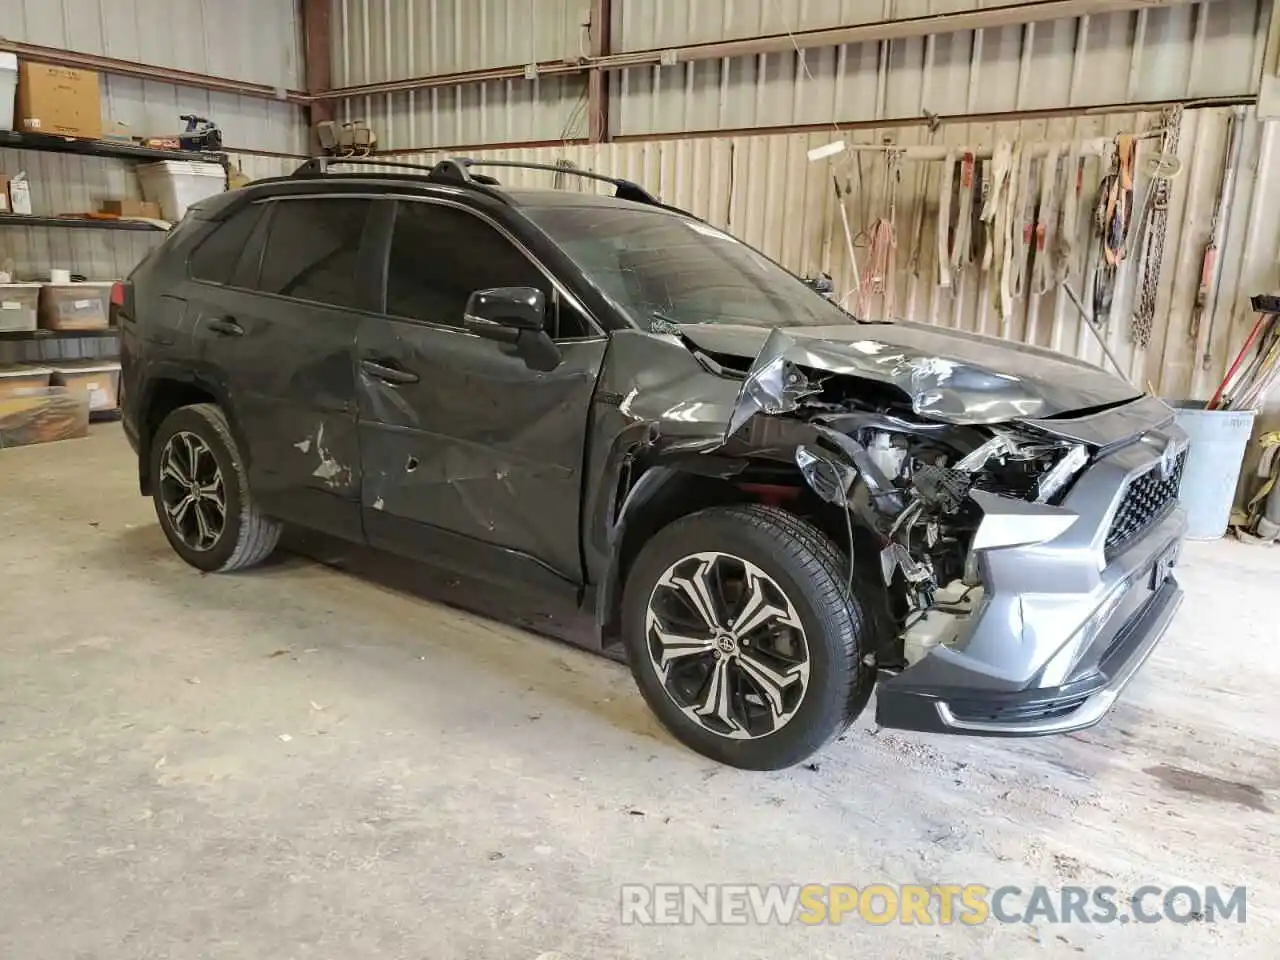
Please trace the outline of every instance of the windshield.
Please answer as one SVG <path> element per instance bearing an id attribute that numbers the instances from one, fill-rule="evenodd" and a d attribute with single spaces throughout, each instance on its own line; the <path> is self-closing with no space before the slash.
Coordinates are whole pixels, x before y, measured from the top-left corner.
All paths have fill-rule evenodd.
<path id="1" fill-rule="evenodd" d="M 741 242 L 708 225 L 670 213 L 640 209 L 584 205 L 568 207 L 525 208 L 523 212 L 561 247 L 597 288 L 642 329 L 668 333 L 673 324 L 730 323 L 759 327 L 822 326 L 854 322 L 854 318 L 766 257 Z"/>

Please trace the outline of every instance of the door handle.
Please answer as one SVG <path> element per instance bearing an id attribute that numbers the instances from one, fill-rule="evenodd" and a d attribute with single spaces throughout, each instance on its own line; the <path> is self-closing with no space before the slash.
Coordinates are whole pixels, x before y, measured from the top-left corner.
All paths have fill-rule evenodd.
<path id="1" fill-rule="evenodd" d="M 219 334 L 227 336 L 243 336 L 245 332 L 244 328 L 231 318 L 219 318 L 209 321 L 208 326 L 211 330 Z"/>
<path id="2" fill-rule="evenodd" d="M 376 378 L 392 384 L 411 384 L 419 381 L 419 376 L 413 372 L 390 366 L 377 361 L 367 359 L 361 361 L 361 366 L 367 373 Z"/>

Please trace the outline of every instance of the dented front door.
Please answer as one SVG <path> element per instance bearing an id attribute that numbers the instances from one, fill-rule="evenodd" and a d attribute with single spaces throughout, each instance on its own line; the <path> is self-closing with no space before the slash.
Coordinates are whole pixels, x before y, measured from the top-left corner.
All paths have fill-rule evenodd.
<path id="1" fill-rule="evenodd" d="M 585 433 L 591 399 L 608 340 L 603 337 L 561 343 L 563 361 L 554 372 L 535 372 L 501 346 L 460 330 L 390 318 L 361 322 L 357 341 L 365 530 L 371 543 L 404 553 L 442 560 L 501 580 L 534 581 L 543 576 L 574 584 L 581 582 L 580 511 Z"/>

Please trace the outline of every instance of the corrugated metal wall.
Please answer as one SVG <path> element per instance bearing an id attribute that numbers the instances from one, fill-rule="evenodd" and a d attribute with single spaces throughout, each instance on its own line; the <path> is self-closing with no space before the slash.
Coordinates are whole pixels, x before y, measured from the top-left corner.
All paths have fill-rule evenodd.
<path id="1" fill-rule="evenodd" d="M 7 224 L 0 226 L 0 261 L 12 260 L 16 276 L 22 279 L 44 279 L 50 267 L 67 268 L 93 279 L 112 279 L 126 275 L 163 237 L 162 233 L 18 226 Z M 108 159 L 7 149 L 0 151 L 0 173 L 13 174 L 24 171 L 30 180 L 33 211 L 44 214 L 76 213 L 98 209 L 103 198 L 141 198 L 140 186 L 130 164 Z"/>
<path id="2" fill-rule="evenodd" d="M 299 20 L 294 0 L 0 0 L 0 31 L 8 39 L 295 89 L 303 86 Z M 306 150 L 305 127 L 300 109 L 287 103 L 209 92 L 121 77 L 102 77 L 104 121 L 124 121 L 136 135 L 168 135 L 182 128 L 181 113 L 197 113 L 216 120 L 223 129 L 226 143 L 238 148 L 298 153 Z"/>
<path id="3" fill-rule="evenodd" d="M 332 19 L 335 39 L 333 62 L 335 85 L 342 86 L 415 76 L 577 57 L 586 53 L 590 0 L 334 0 Z M 583 77 L 543 77 L 410 92 L 343 102 L 344 119 L 364 119 L 376 128 L 383 149 L 409 149 L 432 144 L 469 144 L 575 138 L 586 136 L 586 85 Z"/>
<path id="4" fill-rule="evenodd" d="M 299 20 L 294 0 L 0 0 L 0 30 L 7 39 L 291 88 L 302 87 Z M 104 122 L 124 121 L 135 135 L 169 135 L 183 128 L 179 115 L 194 112 L 213 119 L 222 127 L 227 145 L 244 149 L 299 153 L 306 150 L 306 129 L 301 109 L 291 104 L 208 92 L 122 77 L 101 76 Z M 0 232 L 0 261 L 11 260 L 19 278 L 44 278 L 51 267 L 64 267 L 98 280 L 125 276 L 164 236 L 156 233 L 4 225 Z M 0 173 L 26 173 L 30 181 L 34 213 L 53 214 L 97 210 L 103 199 L 141 196 L 132 161 L 0 149 Z"/>
<path id="5" fill-rule="evenodd" d="M 1271 0 L 1214 0 L 1205 3 L 880 43 L 853 45 L 763 56 L 625 70 L 613 86 L 612 117 L 616 135 L 629 135 L 840 122 L 879 122 L 917 118 L 926 111 L 953 116 L 1159 102 L 1173 99 L 1241 96 L 1256 93 L 1265 39 L 1262 17 Z M 712 0 L 701 4 L 665 0 L 622 0 L 615 15 L 623 35 L 642 48 L 709 39 L 727 22 L 732 34 L 771 33 L 842 23 L 888 19 L 877 2 L 850 3 Z M 959 1 L 887 5 L 901 17 L 991 5 Z M 834 16 L 841 5 L 862 11 L 846 20 Z"/>
<path id="6" fill-rule="evenodd" d="M 1221 291 L 1203 323 L 1201 343 L 1190 341 L 1188 330 L 1226 153 L 1230 108 L 1188 110 L 1183 117 L 1179 150 L 1184 170 L 1171 184 L 1169 222 L 1151 342 L 1145 350 L 1135 346 L 1130 337 L 1135 281 L 1133 263 L 1121 269 L 1112 313 L 1102 329 L 1111 350 L 1132 380 L 1167 396 L 1208 398 L 1252 321 L 1247 304 L 1250 294 L 1280 289 L 1280 143 L 1280 121 L 1263 124 L 1247 118 L 1242 166 L 1222 261 Z M 807 151 L 834 139 L 830 133 L 752 136 L 501 150 L 477 153 L 481 157 L 553 163 L 565 159 L 582 168 L 627 177 L 658 191 L 665 200 L 687 209 L 755 245 L 799 274 L 831 273 L 840 292 L 853 282 L 832 181 L 833 174 L 855 188 L 848 206 L 859 260 L 865 265 L 867 225 L 887 211 L 885 161 L 880 153 L 862 154 L 862 175 L 849 154 L 811 164 Z M 1057 292 L 1020 298 L 1010 324 L 1002 330 L 989 278 L 975 266 L 958 275 L 951 291 L 937 285 L 936 234 L 940 162 L 905 162 L 897 192 L 896 315 L 1048 346 L 1105 366 L 1105 356 L 1066 296 Z M 1000 139 L 1068 143 L 1156 129 L 1163 122 L 1160 114 L 1114 114 L 1106 116 L 990 124 L 952 124 L 941 127 L 931 143 L 941 146 L 989 147 Z M 919 145 L 930 142 L 928 131 L 916 126 L 858 131 L 857 143 Z M 551 187 L 557 175 L 536 171 L 494 170 L 505 184 Z M 1086 161 L 1083 196 L 1091 198 L 1105 169 L 1102 157 Z M 252 173 L 263 176 L 286 172 L 288 164 L 257 158 Z M 443 154 L 425 153 L 396 159 L 430 164 Z M 1074 287 L 1083 289 L 1082 256 L 1070 279 Z M 924 228 L 919 244 L 912 230 L 922 207 Z M 1081 211 L 1081 238 L 1089 212 L 1087 199 Z M 1140 146 L 1140 158 L 1154 151 L 1152 140 Z M 872 300 L 872 316 L 883 308 L 883 300 Z M 1141 197 L 1148 182 L 1140 177 L 1136 190 Z M 611 189 L 583 181 L 581 189 Z"/>
<path id="7" fill-rule="evenodd" d="M 808 50 L 803 59 L 794 52 L 625 70 L 611 74 L 611 128 L 615 136 L 650 135 L 828 123 L 888 123 L 920 117 L 924 110 L 951 115 L 1053 110 L 1257 94 L 1272 0 L 1209 0 L 1201 3 L 918 39 Z M 590 0 L 334 0 L 335 70 L 340 85 L 578 57 L 586 52 Z M 345 117 L 372 123 L 384 149 L 574 139 L 587 135 L 585 79 L 576 77 L 510 80 L 385 95 L 345 103 Z M 616 52 L 1008 5 L 987 0 L 613 0 L 612 42 Z"/>

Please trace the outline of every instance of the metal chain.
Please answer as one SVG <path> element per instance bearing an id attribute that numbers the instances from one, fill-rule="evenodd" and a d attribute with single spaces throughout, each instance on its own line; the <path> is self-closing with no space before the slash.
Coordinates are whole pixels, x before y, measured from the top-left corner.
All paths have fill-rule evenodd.
<path id="1" fill-rule="evenodd" d="M 1167 229 L 1170 183 L 1169 179 L 1161 179 L 1155 184 L 1147 231 L 1136 240 L 1141 246 L 1140 271 L 1137 289 L 1137 297 L 1131 322 L 1131 340 L 1140 348 L 1146 348 L 1150 344 L 1156 309 L 1156 303 L 1164 255 Z M 1161 153 L 1177 156 L 1183 110 L 1182 106 L 1175 106 L 1162 114 L 1161 121 L 1165 131 L 1161 144 Z"/>

